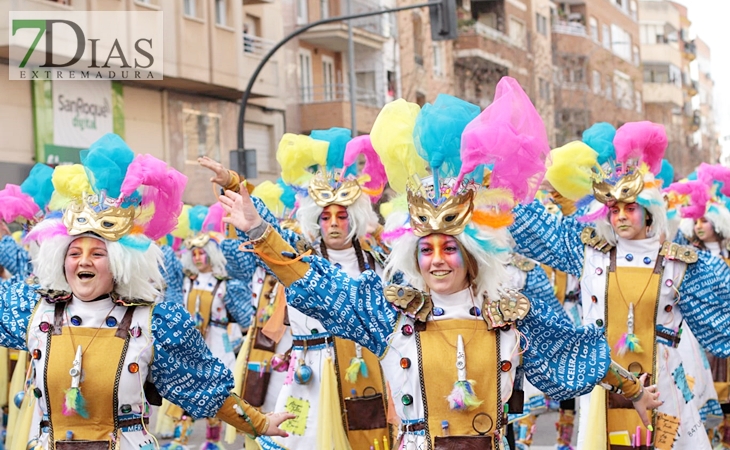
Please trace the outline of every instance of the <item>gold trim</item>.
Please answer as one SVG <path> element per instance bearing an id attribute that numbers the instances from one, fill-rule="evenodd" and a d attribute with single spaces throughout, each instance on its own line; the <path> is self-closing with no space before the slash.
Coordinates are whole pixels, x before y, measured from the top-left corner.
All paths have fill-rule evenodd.
<path id="1" fill-rule="evenodd" d="M 659 254 L 666 257 L 669 260 L 677 260 L 689 264 L 697 262 L 698 258 L 697 252 L 693 247 L 681 245 L 667 241 L 662 246 Z"/>
<path id="2" fill-rule="evenodd" d="M 585 245 L 593 248 L 603 253 L 607 253 L 614 247 L 608 243 L 605 239 L 597 235 L 596 230 L 592 227 L 587 227 L 582 230 L 580 237 L 581 242 Z"/>
<path id="3" fill-rule="evenodd" d="M 530 272 L 535 269 L 537 263 L 519 254 L 513 253 L 511 257 L 511 264 L 518 269 L 524 272 Z"/>
<path id="4" fill-rule="evenodd" d="M 471 218 L 473 212 L 475 191 L 469 190 L 460 195 L 450 197 L 438 206 L 433 205 L 427 198 L 408 190 L 407 195 L 411 226 L 415 235 L 421 237 L 433 234 L 444 234 L 454 236 L 463 233 L 466 226 Z"/>
<path id="5" fill-rule="evenodd" d="M 641 172 L 637 172 L 624 176 L 617 181 L 614 186 L 604 181 L 593 183 L 594 194 L 597 201 L 607 205 L 611 205 L 618 202 L 629 203 L 634 203 L 640 193 L 644 188 L 644 184 Z"/>
<path id="6" fill-rule="evenodd" d="M 384 290 L 384 295 L 387 301 L 392 304 L 407 316 L 414 318 L 418 321 L 422 322 L 426 321 L 433 308 L 433 304 L 430 295 L 408 286 L 390 284 Z"/>

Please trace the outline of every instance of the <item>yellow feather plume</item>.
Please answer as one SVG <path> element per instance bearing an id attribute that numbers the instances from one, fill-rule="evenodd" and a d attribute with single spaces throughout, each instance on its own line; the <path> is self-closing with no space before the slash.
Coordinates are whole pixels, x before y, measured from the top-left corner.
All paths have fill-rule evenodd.
<path id="1" fill-rule="evenodd" d="M 280 218 L 284 215 L 285 206 L 281 200 L 281 196 L 284 191 L 282 187 L 276 183 L 266 180 L 258 185 L 251 194 L 261 199 L 269 210 L 278 218 Z"/>
<path id="2" fill-rule="evenodd" d="M 84 194 L 92 194 L 93 191 L 84 168 L 81 164 L 76 164 L 72 165 L 61 165 L 56 167 L 53 172 L 52 181 L 55 189 L 48 206 L 50 210 L 62 210 L 71 202 L 82 199 Z"/>
<path id="3" fill-rule="evenodd" d="M 413 131 L 420 108 L 417 104 L 407 102 L 401 98 L 384 106 L 378 115 L 374 123 L 370 134 L 371 142 L 385 168 L 391 188 L 401 195 L 405 192 L 407 182 L 413 174 L 423 177 L 427 175 L 427 162 L 417 155 L 413 137 Z"/>
<path id="4" fill-rule="evenodd" d="M 176 228 L 171 233 L 173 236 L 181 239 L 185 239 L 191 236 L 192 232 L 190 228 L 189 211 L 192 205 L 184 204 L 180 214 Z"/>
<path id="5" fill-rule="evenodd" d="M 301 186 L 306 184 L 313 175 L 309 168 L 316 165 L 322 166 L 326 165 L 327 154 L 329 143 L 324 141 L 316 140 L 308 136 L 285 133 L 282 138 L 277 149 L 277 160 L 282 168 L 282 178 L 284 182 L 288 184 Z"/>
<path id="6" fill-rule="evenodd" d="M 407 211 L 408 207 L 406 195 L 400 195 L 395 197 L 389 201 L 381 204 L 380 207 L 380 213 L 386 220 L 392 213 L 396 212 Z"/>
<path id="7" fill-rule="evenodd" d="M 568 199 L 577 200 L 591 194 L 593 182 L 596 177 L 594 170 L 599 170 L 597 158 L 599 154 L 583 142 L 575 141 L 567 144 L 550 152 L 550 165 L 547 169 L 546 178 L 558 192 Z"/>

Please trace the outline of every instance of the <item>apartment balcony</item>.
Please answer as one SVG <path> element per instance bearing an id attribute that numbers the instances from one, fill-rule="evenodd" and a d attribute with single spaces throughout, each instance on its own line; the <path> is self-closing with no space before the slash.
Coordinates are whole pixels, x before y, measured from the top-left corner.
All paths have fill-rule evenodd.
<path id="1" fill-rule="evenodd" d="M 682 106 L 684 102 L 682 88 L 673 83 L 659 83 L 643 82 L 643 89 L 644 103 L 671 104 L 680 107 Z"/>
<path id="2" fill-rule="evenodd" d="M 521 72 L 526 71 L 527 63 L 527 54 L 524 43 L 515 41 L 509 36 L 483 23 L 471 21 L 460 26 L 459 33 L 455 48 L 455 58 L 462 59 L 478 58 L 510 69 L 515 69 Z"/>
<path id="3" fill-rule="evenodd" d="M 300 88 L 300 117 L 302 130 L 325 129 L 333 127 L 351 128 L 350 97 L 349 86 L 344 84 L 328 84 Z M 384 103 L 384 97 L 375 90 L 358 87 L 356 91 L 356 116 L 358 133 L 369 133 L 376 118 Z"/>
<path id="4" fill-rule="evenodd" d="M 693 97 L 699 94 L 699 83 L 696 81 L 692 80 L 688 83 L 685 83 L 684 86 L 687 93 L 689 97 Z"/>
<path id="5" fill-rule="evenodd" d="M 353 38 L 356 52 L 359 50 L 366 51 L 374 49 L 379 50 L 389 37 L 383 26 L 384 15 L 374 16 L 351 20 L 353 31 Z M 346 22 L 336 22 L 318 26 L 302 34 L 299 39 L 316 46 L 339 52 L 346 52 L 348 45 L 348 26 Z M 352 14 L 356 14 L 380 10 L 380 6 L 371 2 L 356 0 L 352 0 Z M 346 14 L 347 8 L 346 2 L 343 0 L 338 11 L 333 11 L 331 16 Z"/>
<path id="6" fill-rule="evenodd" d="M 688 130 L 693 133 L 699 130 L 702 122 L 701 116 L 701 112 L 698 110 L 694 110 L 691 115 L 686 118 L 686 122 Z"/>
<path id="7" fill-rule="evenodd" d="M 552 25 L 552 33 L 562 34 L 581 37 L 588 37 L 585 26 L 580 23 L 555 20 Z"/>
<path id="8" fill-rule="evenodd" d="M 654 63 L 671 64 L 677 67 L 682 67 L 682 53 L 676 44 L 657 44 L 641 45 L 641 58 L 643 63 Z"/>
<path id="9" fill-rule="evenodd" d="M 253 72 L 260 62 L 265 54 L 277 43 L 274 41 L 250 34 L 244 32 L 243 37 L 243 53 L 244 57 L 242 78 L 243 84 L 242 91 L 245 90 L 246 83 L 248 83 Z M 257 97 L 277 97 L 280 89 L 279 64 L 275 58 L 271 58 L 266 64 L 259 75 L 252 89 L 252 96 Z"/>
<path id="10" fill-rule="evenodd" d="M 696 45 L 694 41 L 684 41 L 683 44 L 684 52 L 683 50 L 683 55 L 689 62 L 693 61 L 697 58 L 697 54 Z"/>

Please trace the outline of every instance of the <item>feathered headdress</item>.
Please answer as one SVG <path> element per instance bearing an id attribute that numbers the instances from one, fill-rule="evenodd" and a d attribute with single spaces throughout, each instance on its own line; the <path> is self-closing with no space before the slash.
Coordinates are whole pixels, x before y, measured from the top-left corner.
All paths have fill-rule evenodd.
<path id="1" fill-rule="evenodd" d="M 52 168 L 44 164 L 37 163 L 20 186 L 12 184 L 7 184 L 4 189 L 0 191 L 0 219 L 6 223 L 17 222 L 25 226 L 32 226 L 43 218 L 54 190 L 51 179 L 54 172 Z"/>

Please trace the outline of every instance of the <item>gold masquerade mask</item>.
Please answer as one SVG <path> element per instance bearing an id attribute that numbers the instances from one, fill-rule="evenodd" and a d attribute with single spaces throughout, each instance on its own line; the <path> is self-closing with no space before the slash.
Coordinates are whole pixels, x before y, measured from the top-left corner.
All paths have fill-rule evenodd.
<path id="1" fill-rule="evenodd" d="M 628 203 L 632 203 L 636 202 L 637 196 L 642 192 L 644 185 L 642 175 L 638 170 L 635 173 L 624 176 L 613 186 L 604 181 L 598 183 L 594 182 L 593 187 L 595 197 L 597 201 L 610 206 L 618 202 Z"/>
<path id="2" fill-rule="evenodd" d="M 210 233 L 201 233 L 185 240 L 184 243 L 187 249 L 198 248 L 202 248 L 210 241 L 211 237 Z"/>
<path id="3" fill-rule="evenodd" d="M 454 236 L 462 233 L 471 218 L 474 206 L 473 201 L 475 193 L 472 189 L 463 194 L 450 197 L 439 206 L 435 206 L 427 199 L 418 194 L 414 194 L 409 190 L 407 194 L 411 226 L 415 235 L 421 237 L 433 234 L 444 234 Z"/>
<path id="4" fill-rule="evenodd" d="M 360 185 L 356 180 L 352 180 L 344 181 L 338 188 L 334 188 L 324 179 L 318 175 L 311 180 L 308 190 L 311 197 L 317 205 L 323 208 L 330 205 L 337 205 L 347 207 L 351 205 L 358 199 L 362 192 Z"/>
<path id="5" fill-rule="evenodd" d="M 67 227 L 69 235 L 74 236 L 89 232 L 94 233 L 109 241 L 117 241 L 132 230 L 136 213 L 134 206 L 130 206 L 125 208 L 109 206 L 97 212 L 89 203 L 86 197 L 82 203 L 74 203 L 66 210 L 63 216 L 63 223 Z"/>

